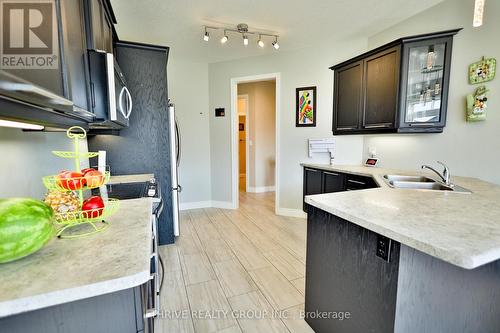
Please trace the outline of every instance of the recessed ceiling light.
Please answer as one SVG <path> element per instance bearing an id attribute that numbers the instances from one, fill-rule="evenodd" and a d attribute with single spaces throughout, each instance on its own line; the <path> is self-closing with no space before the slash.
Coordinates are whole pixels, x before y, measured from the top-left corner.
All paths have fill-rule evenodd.
<path id="1" fill-rule="evenodd" d="M 0 127 L 18 128 L 21 129 L 41 130 L 43 130 L 44 126 L 26 123 L 21 122 L 4 120 L 0 120 Z"/>

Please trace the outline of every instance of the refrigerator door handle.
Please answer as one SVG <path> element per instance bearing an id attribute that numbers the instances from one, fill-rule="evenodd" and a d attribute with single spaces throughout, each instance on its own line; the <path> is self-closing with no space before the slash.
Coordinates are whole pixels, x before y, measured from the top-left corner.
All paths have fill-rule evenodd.
<path id="1" fill-rule="evenodd" d="M 178 168 L 180 164 L 181 154 L 181 145 L 180 130 L 177 119 L 175 116 L 175 125 L 176 143 L 176 160 L 177 166 Z"/>

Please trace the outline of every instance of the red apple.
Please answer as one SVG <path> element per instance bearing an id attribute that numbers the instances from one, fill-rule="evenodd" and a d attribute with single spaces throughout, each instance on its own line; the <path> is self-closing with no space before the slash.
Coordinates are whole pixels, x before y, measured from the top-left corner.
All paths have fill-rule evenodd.
<path id="1" fill-rule="evenodd" d="M 103 185 L 104 181 L 104 177 L 102 173 L 100 171 L 94 170 L 89 170 L 83 174 L 86 182 L 86 185 L 91 188 L 99 187 L 99 186 Z"/>
<path id="2" fill-rule="evenodd" d="M 57 184 L 62 188 L 68 190 L 78 190 L 85 186 L 85 179 L 83 173 L 77 172 L 72 172 L 63 170 L 56 176 Z"/>
<path id="3" fill-rule="evenodd" d="M 86 169 L 82 169 L 81 172 L 81 173 L 85 175 L 87 173 L 91 171 L 96 171 L 96 169 L 92 168 L 84 168 Z"/>
<path id="4" fill-rule="evenodd" d="M 86 218 L 96 218 L 102 215 L 104 207 L 105 206 L 103 201 L 101 197 L 99 196 L 92 196 L 84 201 L 82 205 L 83 216 Z"/>

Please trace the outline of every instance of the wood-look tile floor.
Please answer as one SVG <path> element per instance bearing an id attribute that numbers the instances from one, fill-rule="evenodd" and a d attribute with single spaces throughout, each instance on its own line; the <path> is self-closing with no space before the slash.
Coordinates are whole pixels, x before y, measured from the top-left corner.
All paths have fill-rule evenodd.
<path id="1" fill-rule="evenodd" d="M 306 234 L 306 220 L 274 215 L 274 193 L 255 194 L 240 192 L 240 206 L 239 210 L 200 209 L 181 212 L 181 234 L 175 244 L 159 247 L 165 266 L 165 276 L 161 296 L 161 314 L 156 320 L 156 329 L 161 333 L 175 332 L 210 333 L 220 332 L 267 333 L 277 332 L 292 333 L 309 333 L 314 332 L 301 317 L 304 304 Z"/>

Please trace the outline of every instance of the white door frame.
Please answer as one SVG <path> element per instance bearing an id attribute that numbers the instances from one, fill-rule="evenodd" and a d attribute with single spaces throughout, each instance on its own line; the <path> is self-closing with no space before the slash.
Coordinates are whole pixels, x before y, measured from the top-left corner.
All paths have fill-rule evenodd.
<path id="1" fill-rule="evenodd" d="M 276 160 L 275 169 L 275 212 L 278 213 L 279 209 L 279 175 L 280 157 L 279 153 L 280 141 L 280 97 L 281 93 L 280 84 L 280 73 L 267 73 L 269 74 L 264 74 L 241 77 L 231 78 L 230 82 L 231 86 L 231 150 L 232 172 L 232 208 L 236 210 L 239 206 L 239 167 L 238 144 L 238 99 L 237 88 L 238 84 L 243 83 L 255 82 L 275 79 L 275 89 L 276 99 L 275 114 L 276 118 L 275 143 L 275 156 Z M 248 147 L 247 149 L 247 168 L 248 166 Z M 248 187 L 248 177 L 247 179 L 247 189 Z"/>
<path id="2" fill-rule="evenodd" d="M 246 168 L 245 179 L 246 177 L 245 186 L 245 191 L 248 192 L 249 190 L 249 135 L 249 95 L 247 94 L 239 94 L 237 97 L 239 101 L 239 99 L 244 99 L 245 101 L 245 155 Z M 239 171 L 239 164 L 238 166 L 238 173 Z M 240 110 L 237 110 L 237 114 L 238 112 Z M 238 181 L 239 183 L 239 179 L 238 177 Z M 239 149 L 239 144 L 238 147 Z"/>

